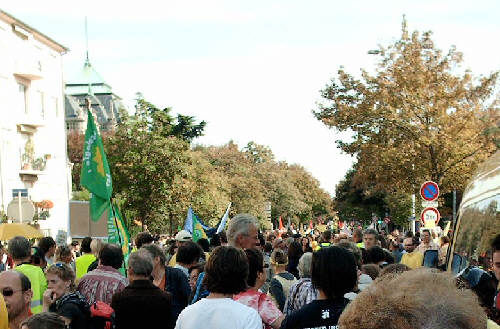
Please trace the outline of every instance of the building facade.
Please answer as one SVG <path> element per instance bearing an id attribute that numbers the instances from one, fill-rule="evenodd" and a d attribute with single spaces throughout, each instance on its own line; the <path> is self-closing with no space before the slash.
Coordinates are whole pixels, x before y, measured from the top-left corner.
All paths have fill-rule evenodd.
<path id="1" fill-rule="evenodd" d="M 68 161 L 66 145 L 66 131 L 64 107 L 64 90 L 62 56 L 68 50 L 53 40 L 5 12 L 0 10 L 0 111 L 2 119 L 0 121 L 0 211 L 4 221 L 6 216 L 11 220 L 15 218 L 12 203 L 19 194 L 24 202 L 33 203 L 35 207 L 35 217 L 24 220 L 31 222 L 35 220 L 46 235 L 56 236 L 68 232 L 69 220 L 69 198 L 71 190 L 71 166 Z M 30 212 L 25 210 L 24 216 Z"/>

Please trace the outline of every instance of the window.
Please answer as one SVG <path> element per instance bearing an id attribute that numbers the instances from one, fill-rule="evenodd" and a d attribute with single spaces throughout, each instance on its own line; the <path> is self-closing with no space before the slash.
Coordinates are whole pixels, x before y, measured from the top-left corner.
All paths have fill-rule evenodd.
<path id="1" fill-rule="evenodd" d="M 18 90 L 17 101 L 19 109 L 23 111 L 23 112 L 27 114 L 28 113 L 27 100 L 27 87 L 23 84 L 18 82 Z"/>
<path id="2" fill-rule="evenodd" d="M 36 98 L 37 105 L 37 109 L 39 115 L 43 118 L 44 118 L 44 93 L 41 91 L 37 91 L 37 100 Z"/>

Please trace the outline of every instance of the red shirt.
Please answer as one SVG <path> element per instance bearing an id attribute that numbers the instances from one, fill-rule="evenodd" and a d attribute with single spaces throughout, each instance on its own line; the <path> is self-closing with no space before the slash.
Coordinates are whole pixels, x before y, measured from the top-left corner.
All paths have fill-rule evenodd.
<path id="1" fill-rule="evenodd" d="M 258 291 L 251 289 L 234 296 L 233 299 L 238 302 L 248 306 L 255 309 L 259 314 L 266 329 L 271 328 L 271 324 L 284 314 L 276 307 L 276 306 L 268 295 Z"/>

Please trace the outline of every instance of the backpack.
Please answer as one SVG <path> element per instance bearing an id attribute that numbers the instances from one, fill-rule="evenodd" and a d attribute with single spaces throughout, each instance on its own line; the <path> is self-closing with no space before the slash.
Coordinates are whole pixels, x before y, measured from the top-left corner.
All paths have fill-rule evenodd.
<path id="1" fill-rule="evenodd" d="M 93 329 L 115 329 L 115 313 L 113 309 L 110 305 L 105 303 L 101 301 L 95 301 L 90 307 L 90 314 L 92 326 L 90 327 Z"/>

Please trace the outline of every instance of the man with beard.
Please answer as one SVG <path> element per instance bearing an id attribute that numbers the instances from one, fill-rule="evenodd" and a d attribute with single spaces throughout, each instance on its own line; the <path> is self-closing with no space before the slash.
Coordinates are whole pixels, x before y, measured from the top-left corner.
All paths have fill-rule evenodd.
<path id="1" fill-rule="evenodd" d="M 24 321 L 31 316 L 30 305 L 33 293 L 31 289 L 31 285 L 27 276 L 20 272 L 12 270 L 11 270 L 0 273 L 0 292 L 3 296 L 5 300 L 6 306 L 8 312 L 9 324 L 9 329 L 20 329 L 23 322 Z"/>

